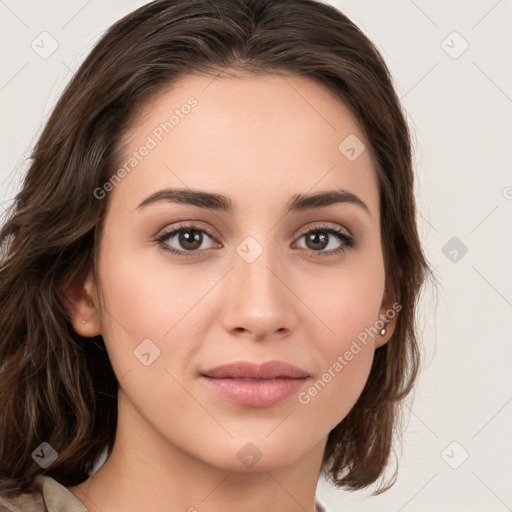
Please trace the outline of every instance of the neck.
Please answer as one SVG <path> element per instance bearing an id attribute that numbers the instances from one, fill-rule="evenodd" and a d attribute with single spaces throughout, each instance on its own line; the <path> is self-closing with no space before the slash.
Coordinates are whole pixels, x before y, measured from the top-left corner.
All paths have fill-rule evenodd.
<path id="1" fill-rule="evenodd" d="M 157 512 L 198 512 L 235 509 L 239 512 L 283 512 L 316 512 L 315 496 L 326 438 L 312 450 L 291 464 L 271 467 L 264 465 L 264 454 L 254 467 L 245 471 L 235 470 L 228 465 L 221 467 L 211 465 L 164 439 L 139 415 L 128 404 L 120 402 L 120 413 L 113 451 L 105 463 L 85 482 L 68 490 L 92 512 L 126 512 L 138 510 L 149 510 Z M 122 421 L 130 408 L 130 421 Z"/>

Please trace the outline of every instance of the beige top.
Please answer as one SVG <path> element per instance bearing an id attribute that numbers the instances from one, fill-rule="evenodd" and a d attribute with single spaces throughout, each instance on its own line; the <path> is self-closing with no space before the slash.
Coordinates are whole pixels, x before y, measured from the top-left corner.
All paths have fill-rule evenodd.
<path id="1" fill-rule="evenodd" d="M 38 475 L 35 479 L 39 492 L 31 494 L 26 494 L 21 496 L 16 499 L 6 500 L 0 496 L 0 512 L 89 512 L 87 508 L 70 492 L 65 487 L 49 476 L 42 475 Z M 317 512 L 326 512 L 324 508 L 316 501 Z"/>
<path id="2" fill-rule="evenodd" d="M 51 477 L 43 475 L 38 475 L 35 480 L 39 492 L 28 494 L 24 494 L 15 499 L 7 500 L 0 495 L 0 512 L 89 512 L 87 508 L 70 492 L 66 488 Z"/>

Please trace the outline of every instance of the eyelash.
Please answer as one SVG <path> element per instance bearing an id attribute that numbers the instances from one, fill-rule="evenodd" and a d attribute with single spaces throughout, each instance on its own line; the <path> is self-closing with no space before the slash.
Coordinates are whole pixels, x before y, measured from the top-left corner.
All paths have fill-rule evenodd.
<path id="1" fill-rule="evenodd" d="M 192 224 L 179 224 L 178 226 L 161 234 L 154 241 L 158 243 L 164 252 L 180 256 L 189 257 L 197 256 L 199 253 L 212 250 L 211 249 L 188 251 L 183 251 L 171 248 L 164 242 L 182 231 L 191 230 L 206 233 L 209 237 L 214 238 L 214 234 L 210 229 Z M 335 236 L 339 241 L 343 242 L 339 248 L 328 252 L 318 251 L 309 251 L 312 255 L 320 257 L 329 256 L 334 256 L 343 253 L 348 249 L 353 248 L 355 244 L 354 239 L 339 228 L 333 225 L 321 225 L 315 224 L 314 228 L 304 232 L 299 236 L 298 240 L 307 235 L 319 231 L 325 232 Z"/>

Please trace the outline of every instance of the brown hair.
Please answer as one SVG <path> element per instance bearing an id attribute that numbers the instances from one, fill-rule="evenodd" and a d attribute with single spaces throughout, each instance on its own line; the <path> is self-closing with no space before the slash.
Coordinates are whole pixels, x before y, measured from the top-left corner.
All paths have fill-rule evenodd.
<path id="1" fill-rule="evenodd" d="M 240 71 L 246 73 L 280 73 L 309 78 L 331 90 L 351 111 L 362 127 L 373 157 L 380 190 L 381 228 L 387 287 L 402 305 L 394 333 L 389 342 L 376 350 L 368 382 L 353 409 L 329 434 L 322 467 L 325 476 L 338 486 L 356 490 L 374 483 L 383 473 L 388 462 L 400 410 L 400 401 L 411 391 L 421 363 L 413 318 L 421 286 L 431 271 L 420 246 L 415 217 L 411 144 L 408 128 L 385 63 L 373 44 L 349 19 L 335 8 L 314 0 L 160 0 L 145 5 L 114 24 L 91 51 L 62 94 L 31 155 L 31 164 L 0 233 L 2 256 L 0 268 L 0 390 L 0 491 L 33 492 L 34 477 L 43 473 L 70 487 L 86 480 L 105 449 L 112 452 L 117 424 L 117 382 L 101 335 L 89 340 L 76 334 L 62 294 L 74 279 L 84 277 L 90 269 L 96 270 L 97 245 L 107 204 L 92 193 L 114 174 L 122 140 L 138 107 L 185 75 Z M 59 453 L 54 463 L 43 470 L 30 455 L 44 441 Z"/>

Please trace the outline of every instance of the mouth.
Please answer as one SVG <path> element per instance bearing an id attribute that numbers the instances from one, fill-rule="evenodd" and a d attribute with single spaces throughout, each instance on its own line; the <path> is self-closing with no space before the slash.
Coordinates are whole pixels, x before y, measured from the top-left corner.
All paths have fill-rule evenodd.
<path id="1" fill-rule="evenodd" d="M 299 391 L 311 377 L 307 372 L 297 367 L 281 361 L 272 361 L 261 364 L 242 361 L 216 367 L 201 373 L 200 378 L 205 385 L 216 394 L 241 405 L 253 407 L 269 407 L 281 403 Z"/>

